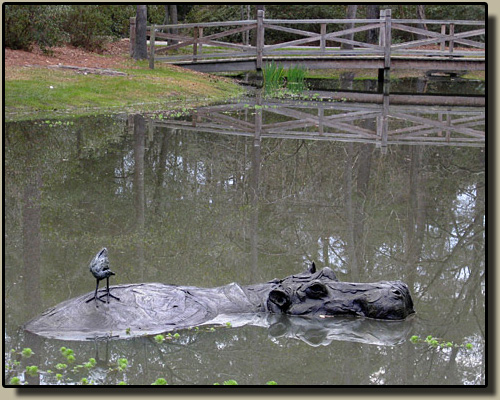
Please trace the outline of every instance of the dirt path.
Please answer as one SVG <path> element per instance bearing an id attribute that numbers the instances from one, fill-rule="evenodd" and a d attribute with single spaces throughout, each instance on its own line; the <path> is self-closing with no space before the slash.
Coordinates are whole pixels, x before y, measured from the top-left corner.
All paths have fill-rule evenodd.
<path id="1" fill-rule="evenodd" d="M 129 55 L 129 39 L 122 39 L 122 40 L 108 44 L 102 54 L 92 53 L 79 48 L 68 46 L 52 48 L 52 55 L 45 54 L 36 46 L 32 52 L 17 50 L 5 49 L 5 55 L 4 64 L 6 72 L 19 67 L 46 67 L 59 64 L 92 68 L 107 68 L 132 67 L 132 63 Z"/>

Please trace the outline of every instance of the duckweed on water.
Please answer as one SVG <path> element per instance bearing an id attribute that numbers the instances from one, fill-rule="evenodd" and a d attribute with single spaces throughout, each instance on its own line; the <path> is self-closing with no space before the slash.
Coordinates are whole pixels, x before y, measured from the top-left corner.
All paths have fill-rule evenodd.
<path id="1" fill-rule="evenodd" d="M 31 376 L 36 376 L 38 373 L 38 367 L 33 365 L 34 366 L 27 366 L 26 369 L 26 373 Z"/>
<path id="2" fill-rule="evenodd" d="M 411 342 L 415 344 L 424 343 L 428 344 L 430 347 L 435 348 L 442 349 L 455 347 L 456 348 L 464 348 L 470 351 L 474 346 L 470 343 L 463 344 L 461 345 L 457 344 L 450 341 L 445 341 L 441 339 L 431 336 L 433 335 L 428 335 L 424 340 L 417 335 L 413 335 L 410 339 Z"/>
<path id="3" fill-rule="evenodd" d="M 154 339 L 157 343 L 161 343 L 164 342 L 165 338 L 163 335 L 159 334 L 155 336 Z"/>
<path id="4" fill-rule="evenodd" d="M 58 363 L 53 366 L 54 371 L 50 369 L 42 370 L 36 365 L 28 365 L 21 368 L 21 362 L 16 360 L 7 360 L 5 364 L 5 370 L 17 376 L 7 376 L 6 379 L 10 385 L 24 385 L 28 383 L 25 376 L 44 376 L 44 381 L 60 385 L 70 384 L 83 385 L 96 385 L 97 383 L 92 379 L 92 375 L 88 375 L 91 369 L 97 366 L 97 359 L 90 357 L 88 361 L 81 364 L 74 365 L 70 367 L 68 363 Z M 125 358 L 118 358 L 115 364 L 108 367 L 108 373 L 124 372 L 129 366 L 129 361 Z M 73 350 L 63 346 L 60 350 L 61 355 L 71 362 L 75 361 L 76 357 Z M 10 354 L 20 357 L 28 358 L 35 353 L 29 348 L 25 348 L 21 351 L 11 350 Z M 159 378 L 151 385 L 168 385 L 167 380 L 163 378 Z M 238 385 L 238 381 L 230 379 L 223 382 L 222 385 Z M 177 338 L 181 336 L 179 333 L 172 334 L 168 333 L 166 338 Z M 128 385 L 127 381 L 123 380 L 113 384 L 122 385 Z M 165 335 L 156 335 L 155 340 L 165 339 Z M 277 385 L 276 381 L 267 381 L 265 385 Z M 203 331 L 210 332 L 214 332 L 215 328 L 208 327 Z M 81 374 L 77 379 L 73 374 Z M 214 385 L 220 385 L 220 383 L 214 383 Z M 231 326 L 229 322 L 226 326 Z"/>
<path id="5" fill-rule="evenodd" d="M 23 357 L 28 358 L 32 356 L 34 354 L 32 350 L 30 349 L 32 348 L 24 348 L 21 353 Z"/>
<path id="6" fill-rule="evenodd" d="M 158 378 L 155 382 L 152 383 L 152 385 L 166 385 L 168 384 L 166 380 L 167 379 L 162 378 Z"/>
<path id="7" fill-rule="evenodd" d="M 118 366 L 118 370 L 121 372 L 122 372 L 127 368 L 128 364 L 128 360 L 125 358 L 119 358 L 117 361 Z"/>
<path id="8" fill-rule="evenodd" d="M 224 381 L 222 385 L 239 385 L 237 381 L 233 379 L 228 380 Z M 266 385 L 278 385 L 276 381 L 271 381 L 273 380 L 266 382 Z M 221 384 L 217 382 L 212 385 L 219 385 Z"/>

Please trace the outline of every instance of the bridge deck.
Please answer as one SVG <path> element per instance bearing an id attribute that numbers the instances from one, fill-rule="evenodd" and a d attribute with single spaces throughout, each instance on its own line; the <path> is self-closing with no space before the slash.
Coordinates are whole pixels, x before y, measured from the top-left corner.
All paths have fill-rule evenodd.
<path id="1" fill-rule="evenodd" d="M 295 65 L 302 65 L 310 69 L 384 69 L 384 56 L 362 56 L 316 57 L 304 56 L 298 57 L 268 56 L 264 56 L 262 61 L 269 62 L 273 61 L 286 68 Z M 456 58 L 452 59 L 445 57 L 413 57 L 393 56 L 391 60 L 391 69 L 395 70 L 400 69 L 438 70 L 445 71 L 470 71 L 485 70 L 485 60 L 472 58 Z M 210 73 L 215 72 L 246 71 L 255 70 L 257 67 L 257 57 L 247 57 L 243 58 L 217 59 L 210 59 L 194 61 L 177 61 L 171 62 L 172 64 L 193 70 Z M 161 56 L 155 60 L 162 61 Z"/>

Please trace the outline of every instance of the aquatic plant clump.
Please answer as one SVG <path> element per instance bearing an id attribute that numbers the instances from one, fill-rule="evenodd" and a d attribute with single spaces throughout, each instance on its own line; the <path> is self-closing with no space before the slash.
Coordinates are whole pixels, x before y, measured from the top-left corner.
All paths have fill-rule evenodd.
<path id="1" fill-rule="evenodd" d="M 287 80 L 287 88 L 291 93 L 296 94 L 302 93 L 306 88 L 305 82 L 305 78 L 307 70 L 304 66 L 299 65 L 288 68 L 286 76 Z"/>
<path id="2" fill-rule="evenodd" d="M 285 83 L 285 73 L 283 67 L 274 62 L 269 62 L 271 63 L 267 63 L 263 69 L 263 86 L 266 93 L 271 93 L 283 87 Z"/>
<path id="3" fill-rule="evenodd" d="M 280 94 L 280 92 L 288 92 L 291 94 L 300 94 L 306 89 L 305 78 L 307 70 L 304 66 L 298 65 L 293 66 L 286 69 L 282 66 L 279 65 L 273 61 L 266 64 L 263 69 L 263 84 L 264 90 L 267 95 L 275 96 Z"/>

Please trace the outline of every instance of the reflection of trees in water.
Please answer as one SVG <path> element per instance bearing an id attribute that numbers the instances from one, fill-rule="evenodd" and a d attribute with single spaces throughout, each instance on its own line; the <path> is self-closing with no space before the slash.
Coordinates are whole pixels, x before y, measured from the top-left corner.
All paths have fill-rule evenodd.
<path id="1" fill-rule="evenodd" d="M 214 287 L 234 280 L 243 284 L 285 276 L 302 270 L 306 260 L 333 267 L 341 280 L 366 281 L 402 278 L 413 290 L 421 332 L 461 343 L 466 338 L 484 339 L 485 209 L 484 154 L 480 148 L 444 148 L 428 146 L 390 146 L 385 156 L 372 144 L 260 138 L 258 147 L 253 137 L 231 136 L 158 127 L 151 129 L 151 120 L 134 121 L 134 129 L 128 132 L 126 119 L 90 117 L 75 121 L 75 128 L 44 129 L 43 134 L 52 149 L 23 139 L 22 127 L 30 123 L 9 124 L 5 164 L 7 205 L 13 205 L 25 197 L 25 206 L 6 209 L 6 276 L 9 281 L 7 307 L 10 311 L 23 309 L 24 289 L 36 281 L 44 308 L 92 288 L 87 268 L 88 258 L 103 244 L 111 250 L 110 261 L 119 268 L 118 283 L 144 280 Z M 409 347 L 408 359 L 417 362 L 415 382 L 424 376 L 430 359 L 439 370 L 459 373 L 467 361 L 460 351 L 450 353 L 428 352 Z M 15 254 L 15 243 L 22 243 L 35 252 L 39 240 L 40 278 L 33 272 L 23 282 L 14 271 L 22 271 L 23 260 Z M 382 358 L 393 357 L 396 365 L 413 373 L 413 366 L 387 348 Z M 254 126 L 256 116 L 249 110 L 241 110 L 241 119 Z M 35 180 L 29 178 L 29 171 L 37 171 Z M 38 203 L 27 208 L 29 198 Z M 370 353 L 377 365 L 378 355 Z M 268 118 L 265 108 L 260 115 Z M 381 376 L 389 377 L 388 369 Z"/>

